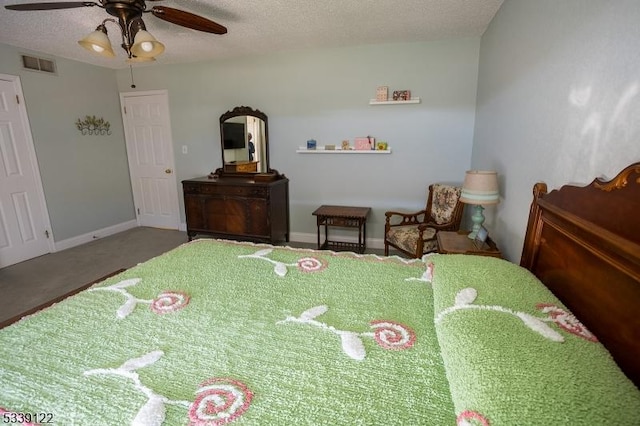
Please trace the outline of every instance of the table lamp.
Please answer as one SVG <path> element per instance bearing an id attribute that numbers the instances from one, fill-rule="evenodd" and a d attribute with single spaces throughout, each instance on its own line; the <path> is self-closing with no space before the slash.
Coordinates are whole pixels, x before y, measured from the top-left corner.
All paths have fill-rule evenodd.
<path id="1" fill-rule="evenodd" d="M 471 218 L 473 223 L 472 232 L 467 236 L 471 239 L 475 239 L 485 219 L 483 212 L 484 208 L 483 205 L 497 204 L 499 201 L 499 197 L 497 176 L 497 172 L 493 171 L 487 171 L 471 170 L 466 172 L 461 194 L 460 201 L 464 203 L 473 205 L 474 209 L 473 214 Z"/>

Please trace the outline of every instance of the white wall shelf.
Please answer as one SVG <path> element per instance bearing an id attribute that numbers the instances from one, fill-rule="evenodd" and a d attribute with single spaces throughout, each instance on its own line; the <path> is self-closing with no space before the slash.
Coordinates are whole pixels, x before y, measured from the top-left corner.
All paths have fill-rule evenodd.
<path id="1" fill-rule="evenodd" d="M 369 102 L 370 105 L 387 105 L 408 104 L 416 104 L 420 103 L 420 99 L 421 98 L 417 97 L 409 100 L 403 100 L 405 101 L 400 100 L 394 101 L 395 100 L 383 101 L 378 101 L 372 98 Z"/>
<path id="2" fill-rule="evenodd" d="M 301 148 L 297 150 L 296 149 L 296 153 L 305 154 L 391 154 L 391 149 L 383 150 L 344 150 L 340 149 L 330 150 L 320 149 L 312 150 Z"/>

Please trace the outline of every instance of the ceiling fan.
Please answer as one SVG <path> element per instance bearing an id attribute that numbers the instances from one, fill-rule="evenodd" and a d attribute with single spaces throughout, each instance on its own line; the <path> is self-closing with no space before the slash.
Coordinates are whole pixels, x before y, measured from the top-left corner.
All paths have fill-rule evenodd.
<path id="1" fill-rule="evenodd" d="M 216 34 L 224 34 L 228 32 L 224 26 L 198 15 L 178 9 L 162 6 L 153 6 L 148 10 L 144 0 L 99 0 L 95 1 L 43 2 L 9 5 L 4 6 L 8 10 L 27 11 L 77 8 L 95 6 L 105 9 L 107 13 L 118 19 L 106 18 L 93 32 L 78 42 L 82 46 L 97 54 L 108 57 L 115 57 L 114 53 L 107 35 L 106 22 L 118 22 L 122 35 L 122 48 L 127 52 L 128 62 L 152 61 L 164 51 L 164 45 L 156 40 L 147 30 L 141 16 L 145 13 L 149 13 L 158 18 L 171 23 L 196 30 Z M 160 0 L 145 0 L 154 2 Z"/>

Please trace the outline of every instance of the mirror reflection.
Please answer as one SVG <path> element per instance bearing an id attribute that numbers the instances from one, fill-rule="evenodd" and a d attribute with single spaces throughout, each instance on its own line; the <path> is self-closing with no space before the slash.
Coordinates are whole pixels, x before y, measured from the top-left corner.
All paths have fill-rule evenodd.
<path id="1" fill-rule="evenodd" d="M 268 142 L 266 116 L 259 111 L 246 107 L 238 107 L 220 117 L 222 149 L 224 172 L 229 173 L 265 173 L 269 172 L 268 155 Z"/>

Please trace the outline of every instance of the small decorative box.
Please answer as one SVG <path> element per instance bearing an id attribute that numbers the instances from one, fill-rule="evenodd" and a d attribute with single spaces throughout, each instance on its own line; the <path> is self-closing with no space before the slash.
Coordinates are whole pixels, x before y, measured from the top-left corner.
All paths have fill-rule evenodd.
<path id="1" fill-rule="evenodd" d="M 312 139 L 307 141 L 307 149 L 310 150 L 315 150 L 317 145 L 316 140 L 315 140 Z"/>
<path id="2" fill-rule="evenodd" d="M 393 92 L 393 100 L 396 101 L 403 101 L 410 100 L 411 98 L 411 94 L 410 90 L 399 90 Z"/>
<path id="3" fill-rule="evenodd" d="M 335 144 L 328 144 L 324 146 L 324 149 L 327 150 L 335 150 Z"/>
<path id="4" fill-rule="evenodd" d="M 378 141 L 376 144 L 376 150 L 387 150 L 388 146 L 387 142 L 382 141 Z"/>
<path id="5" fill-rule="evenodd" d="M 358 150 L 370 150 L 374 149 L 375 143 L 375 138 L 369 137 L 359 137 L 354 139 L 355 149 Z"/>
<path id="6" fill-rule="evenodd" d="M 388 86 L 381 86 L 377 88 L 376 95 L 376 101 L 387 101 L 388 99 Z"/>

